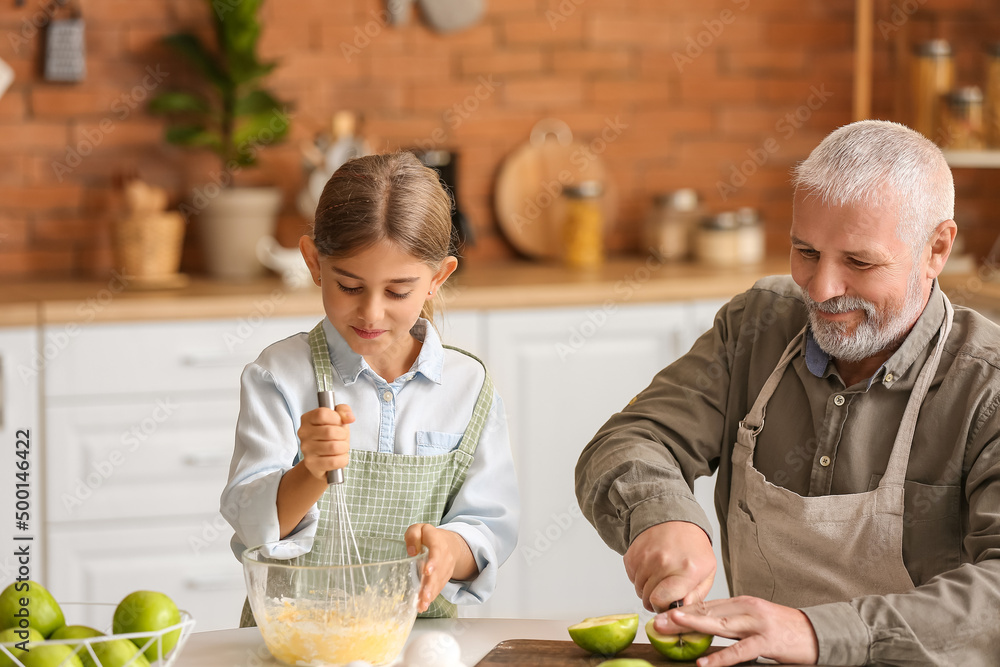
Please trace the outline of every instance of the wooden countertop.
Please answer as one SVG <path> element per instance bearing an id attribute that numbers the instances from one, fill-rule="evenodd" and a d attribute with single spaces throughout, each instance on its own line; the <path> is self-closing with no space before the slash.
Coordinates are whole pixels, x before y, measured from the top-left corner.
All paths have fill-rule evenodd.
<path id="1" fill-rule="evenodd" d="M 559 265 L 519 261 L 467 266 L 449 280 L 443 293 L 445 310 L 551 307 L 612 303 L 618 304 L 730 297 L 750 287 L 761 276 L 788 272 L 787 258 L 776 258 L 756 266 L 722 269 L 691 263 L 665 265 L 652 258 L 615 258 L 593 272 L 571 271 Z M 139 290 L 125 277 L 116 274 L 107 280 L 34 282 L 5 285 L 0 294 L 0 326 L 14 326 L 41 323 L 67 323 L 244 317 L 251 311 L 266 316 L 322 315 L 322 307 L 318 287 L 288 291 L 276 277 L 245 283 L 229 283 L 193 277 L 185 287 L 167 290 Z"/>
<path id="2" fill-rule="evenodd" d="M 747 289 L 762 276 L 788 273 L 787 258 L 772 258 L 760 265 L 721 269 L 693 263 L 664 264 L 650 258 L 613 258 L 597 271 L 573 271 L 559 265 L 524 261 L 469 265 L 451 278 L 442 293 L 445 311 L 599 305 L 727 298 Z M 0 326 L 31 326 L 41 323 L 77 323 L 179 319 L 206 319 L 244 317 L 253 312 L 262 316 L 321 316 L 322 308 L 318 287 L 289 291 L 275 276 L 245 283 L 222 282 L 204 278 L 192 278 L 186 286 L 177 289 L 139 290 L 126 278 L 116 274 L 107 280 L 30 282 L 5 285 L 0 292 Z M 982 310 L 1000 311 L 1000 275 L 946 274 L 941 276 L 941 284 L 954 302 Z"/>

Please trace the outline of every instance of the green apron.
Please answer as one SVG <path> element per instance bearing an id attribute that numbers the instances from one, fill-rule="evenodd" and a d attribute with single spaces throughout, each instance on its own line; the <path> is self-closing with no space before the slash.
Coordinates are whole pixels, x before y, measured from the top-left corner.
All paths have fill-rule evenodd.
<path id="1" fill-rule="evenodd" d="M 488 370 L 469 423 L 457 448 L 445 454 L 421 456 L 352 449 L 343 485 L 349 514 L 356 537 L 401 540 L 407 528 L 414 523 L 425 523 L 438 526 L 464 482 L 493 402 L 494 388 Z M 312 550 L 286 562 L 298 565 L 315 565 L 331 562 L 331 555 L 319 551 L 331 542 L 327 539 L 331 526 L 333 495 L 331 486 L 318 500 L 319 519 Z M 332 390 L 333 372 L 322 320 L 308 335 L 319 391 Z M 427 618 L 456 617 L 458 608 L 439 595 L 421 616 Z M 240 627 L 255 626 L 249 604 L 245 602 Z M 380 560 L 377 553 L 360 553 L 363 562 Z M 443 346 L 465 354 L 482 364 L 478 358 L 458 348 Z"/>

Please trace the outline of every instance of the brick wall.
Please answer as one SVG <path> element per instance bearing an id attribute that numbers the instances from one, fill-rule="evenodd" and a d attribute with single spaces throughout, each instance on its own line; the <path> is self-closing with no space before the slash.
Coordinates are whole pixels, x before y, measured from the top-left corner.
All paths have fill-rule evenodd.
<path id="1" fill-rule="evenodd" d="M 610 120 L 624 127 L 611 141 L 593 143 L 615 177 L 621 208 L 609 242 L 616 251 L 636 248 L 638 226 L 656 192 L 687 186 L 699 189 L 711 211 L 747 205 L 760 209 L 767 224 L 769 253 L 786 253 L 790 202 L 787 171 L 829 131 L 851 119 L 853 0 L 489 0 L 487 13 L 476 26 L 446 37 L 432 32 L 415 14 L 408 27 L 386 27 L 376 0 L 272 0 L 264 6 L 263 56 L 282 61 L 270 85 L 294 105 L 291 141 L 263 152 L 259 169 L 239 174 L 240 183 L 278 183 L 287 197 L 278 235 L 289 246 L 304 229 L 292 202 L 304 179 L 298 145 L 328 127 L 333 112 L 347 108 L 363 113 L 367 137 L 379 151 L 423 144 L 461 152 L 460 203 L 476 229 L 479 242 L 466 253 L 472 261 L 513 255 L 492 213 L 492 185 L 504 157 L 525 141 L 536 120 L 551 116 L 567 121 L 580 141 L 593 142 Z M 160 37 L 181 28 L 208 29 L 208 10 L 202 0 L 81 0 L 87 24 L 88 80 L 74 85 L 45 83 L 38 74 L 46 2 L 30 0 L 20 9 L 10 0 L 0 10 L 0 56 L 15 69 L 16 81 L 0 102 L 0 273 L 11 278 L 103 274 L 113 267 L 107 210 L 115 171 L 136 170 L 147 180 L 168 188 L 177 204 L 218 169 L 213 157 L 177 149 L 162 142 L 162 122 L 143 111 L 149 93 L 188 78 L 186 68 L 158 43 Z M 876 32 L 875 116 L 888 118 L 901 113 L 894 40 L 946 36 L 959 48 L 960 79 L 970 82 L 981 76 L 980 45 L 1000 38 L 1000 3 L 996 0 L 878 0 L 879 14 L 891 20 L 893 5 L 903 12 L 898 31 Z M 1000 203 L 1000 171 L 956 170 L 961 198 L 958 219 L 970 245 L 982 255 L 1000 231 L 995 213 Z M 191 228 L 183 268 L 196 272 L 201 261 Z"/>

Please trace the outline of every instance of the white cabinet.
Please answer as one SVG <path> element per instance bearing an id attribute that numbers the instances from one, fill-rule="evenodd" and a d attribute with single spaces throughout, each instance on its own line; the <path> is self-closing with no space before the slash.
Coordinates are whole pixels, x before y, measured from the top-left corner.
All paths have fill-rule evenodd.
<path id="1" fill-rule="evenodd" d="M 116 603 L 131 590 L 150 589 L 165 592 L 197 619 L 199 631 L 236 626 L 245 594 L 241 565 L 228 547 L 233 532 L 217 510 L 231 460 L 239 401 L 239 380 L 243 367 L 274 341 L 312 328 L 320 318 L 248 318 L 231 320 L 130 323 L 48 328 L 42 332 L 46 341 L 72 330 L 60 352 L 45 365 L 46 483 L 48 506 L 48 586 L 59 600 Z"/>
<path id="2" fill-rule="evenodd" d="M 467 614 L 541 618 L 572 618 L 641 609 L 641 603 L 625 573 L 621 557 L 608 548 L 580 512 L 574 493 L 574 469 L 581 450 L 606 420 L 646 386 L 654 374 L 686 351 L 699 332 L 706 312 L 689 303 L 491 312 L 486 315 L 488 364 L 505 402 L 522 501 L 522 522 L 518 547 L 499 574 L 497 593 L 482 609 L 468 609 Z M 711 509 L 711 482 L 698 490 L 706 494 Z"/>
<path id="3" fill-rule="evenodd" d="M 449 345 L 460 348 L 482 358 L 485 353 L 486 342 L 485 319 L 479 311 L 448 311 L 435 317 L 435 324 L 439 331 L 443 343 Z"/>
<path id="4" fill-rule="evenodd" d="M 5 585 L 19 575 L 19 568 L 26 565 L 32 578 L 41 579 L 44 575 L 44 557 L 45 545 L 43 525 L 44 508 L 41 490 L 43 486 L 41 459 L 42 437 L 39 419 L 40 365 L 35 356 L 37 329 L 33 327 L 0 328 L 0 539 L 4 549 L 0 553 L 0 583 Z M 26 562 L 20 562 L 14 551 L 25 554 Z"/>
<path id="5" fill-rule="evenodd" d="M 49 587 L 60 600 L 117 602 L 134 590 L 157 590 L 167 593 L 196 619 L 198 631 L 237 627 L 246 590 L 242 571 L 229 546 L 230 529 L 218 513 L 203 513 L 179 521 L 141 520 L 106 522 L 77 522 L 55 529 L 49 542 L 52 552 L 58 554 L 48 579 Z M 94 617 L 74 620 L 74 622 L 96 627 L 106 613 L 97 607 Z M 185 491 L 178 486 L 174 492 L 182 495 Z"/>

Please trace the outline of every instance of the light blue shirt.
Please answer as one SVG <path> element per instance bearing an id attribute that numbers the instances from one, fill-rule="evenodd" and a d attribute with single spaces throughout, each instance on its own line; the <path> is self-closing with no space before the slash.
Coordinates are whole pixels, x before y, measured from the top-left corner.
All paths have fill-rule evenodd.
<path id="1" fill-rule="evenodd" d="M 354 352 L 326 318 L 323 323 L 330 351 L 336 402 L 350 404 L 357 421 L 350 426 L 352 449 L 423 455 L 442 454 L 457 447 L 471 416 L 485 377 L 483 365 L 464 354 L 444 348 L 434 327 L 420 318 L 410 333 L 424 344 L 410 371 L 389 383 L 372 370 L 362 356 Z M 269 346 L 243 372 L 241 380 L 241 404 L 229 481 L 221 497 L 221 512 L 236 531 L 231 545 L 237 558 L 245 547 L 280 541 L 276 504 L 277 490 L 281 477 L 298 460 L 300 444 L 297 435 L 302 414 L 317 408 L 317 388 L 307 333 L 299 333 Z M 502 399 L 496 394 L 465 481 L 440 525 L 460 535 L 467 541 L 480 571 L 472 582 L 448 582 L 441 594 L 458 605 L 485 601 L 493 593 L 498 567 L 507 559 L 516 545 L 520 511 L 517 484 Z M 310 551 L 319 514 L 315 504 L 290 534 L 269 555 L 288 559 Z"/>

